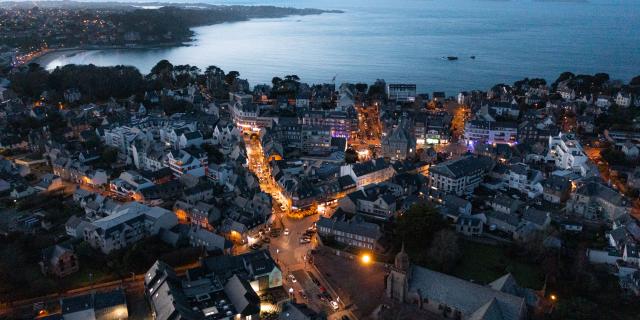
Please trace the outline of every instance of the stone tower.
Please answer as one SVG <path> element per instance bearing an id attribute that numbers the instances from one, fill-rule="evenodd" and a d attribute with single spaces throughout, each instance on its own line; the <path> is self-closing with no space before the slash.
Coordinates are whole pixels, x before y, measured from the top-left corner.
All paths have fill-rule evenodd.
<path id="1" fill-rule="evenodd" d="M 391 270 L 386 280 L 386 296 L 400 302 L 405 302 L 407 295 L 411 273 L 411 267 L 409 257 L 404 248 L 404 244 L 403 242 L 401 250 L 395 257 L 394 265 Z"/>

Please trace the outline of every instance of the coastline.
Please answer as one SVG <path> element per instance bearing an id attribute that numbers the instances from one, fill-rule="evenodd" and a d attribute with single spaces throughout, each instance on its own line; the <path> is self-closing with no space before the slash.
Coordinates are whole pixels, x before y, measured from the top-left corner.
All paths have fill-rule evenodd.
<path id="1" fill-rule="evenodd" d="M 94 46 L 50 49 L 38 56 L 25 63 L 25 64 L 36 63 L 44 68 L 52 62 L 62 57 L 75 55 L 81 53 L 90 51 L 111 50 L 138 49 L 150 49 L 172 47 L 188 46 L 188 44 L 183 42 L 179 42 L 177 43 L 170 43 L 147 45 L 138 45 L 134 46 L 118 45 Z"/>

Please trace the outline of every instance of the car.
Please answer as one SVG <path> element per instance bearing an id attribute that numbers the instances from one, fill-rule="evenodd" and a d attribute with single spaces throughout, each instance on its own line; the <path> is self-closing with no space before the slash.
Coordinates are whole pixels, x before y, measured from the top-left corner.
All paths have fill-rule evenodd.
<path id="1" fill-rule="evenodd" d="M 301 238 L 299 241 L 300 244 L 306 244 L 311 242 L 311 240 L 309 239 Z"/>
<path id="2" fill-rule="evenodd" d="M 318 299 L 320 299 L 322 301 L 326 302 L 328 301 L 326 297 L 324 295 L 320 294 L 317 295 Z"/>
<path id="3" fill-rule="evenodd" d="M 333 300 L 331 300 L 330 303 L 331 306 L 334 311 L 339 309 L 339 306 L 337 302 Z"/>
<path id="4" fill-rule="evenodd" d="M 253 243 L 250 247 L 250 249 L 255 250 L 261 249 L 260 248 L 261 246 L 259 244 L 255 243 L 254 245 Z"/>
<path id="5" fill-rule="evenodd" d="M 288 236 L 290 232 L 288 228 L 285 228 L 284 231 L 284 235 L 287 236 Z"/>
<path id="6" fill-rule="evenodd" d="M 294 275 L 293 274 L 289 274 L 288 277 L 292 283 L 296 283 L 297 281 Z"/>
<path id="7" fill-rule="evenodd" d="M 308 298 L 304 291 L 303 290 L 299 290 L 298 292 L 300 295 L 302 299 L 307 300 Z"/>

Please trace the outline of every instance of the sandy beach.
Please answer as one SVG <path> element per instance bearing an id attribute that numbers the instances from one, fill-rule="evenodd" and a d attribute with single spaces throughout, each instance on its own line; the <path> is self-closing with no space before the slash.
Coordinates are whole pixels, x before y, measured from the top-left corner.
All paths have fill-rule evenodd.
<path id="1" fill-rule="evenodd" d="M 79 49 L 73 48 L 75 49 L 56 49 L 50 50 L 43 54 L 35 58 L 30 62 L 36 63 L 43 67 L 45 67 L 53 61 L 61 57 L 67 56 L 71 56 L 84 51 L 87 51 L 87 49 Z"/>

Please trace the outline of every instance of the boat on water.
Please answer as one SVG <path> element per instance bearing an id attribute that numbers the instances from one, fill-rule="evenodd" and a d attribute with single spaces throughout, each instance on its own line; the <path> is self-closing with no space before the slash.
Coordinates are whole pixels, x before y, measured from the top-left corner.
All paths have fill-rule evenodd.
<path id="1" fill-rule="evenodd" d="M 452 61 L 460 59 L 456 56 L 449 56 L 448 55 L 447 60 Z"/>
<path id="2" fill-rule="evenodd" d="M 474 55 L 469 58 L 474 59 L 477 57 Z"/>

